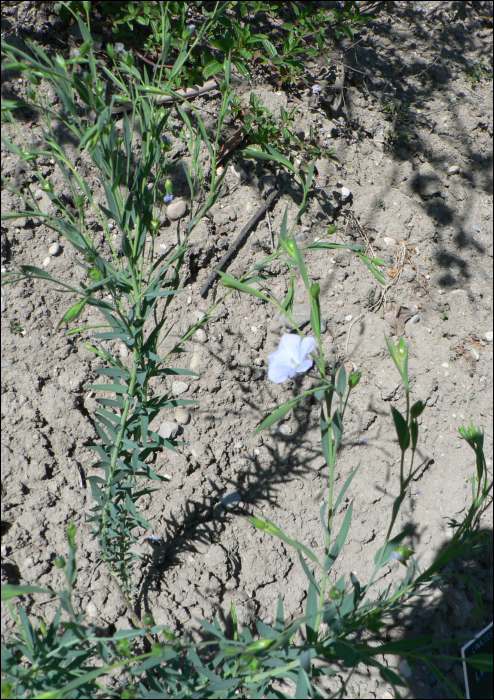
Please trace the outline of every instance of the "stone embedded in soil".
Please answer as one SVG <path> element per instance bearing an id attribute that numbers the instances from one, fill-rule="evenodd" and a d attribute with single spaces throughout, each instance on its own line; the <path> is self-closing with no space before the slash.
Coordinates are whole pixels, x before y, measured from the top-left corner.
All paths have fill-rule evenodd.
<path id="1" fill-rule="evenodd" d="M 199 343 L 204 344 L 207 340 L 207 335 L 205 331 L 201 328 L 199 328 L 192 336 L 192 340 Z"/>
<path id="2" fill-rule="evenodd" d="M 178 200 L 173 201 L 167 206 L 166 213 L 168 218 L 173 221 L 177 220 L 181 218 L 185 215 L 187 210 L 187 206 L 185 201 L 181 199 L 176 199 Z"/>
<path id="3" fill-rule="evenodd" d="M 121 359 L 124 360 L 128 358 L 129 352 L 127 347 L 124 343 L 120 343 L 119 348 L 119 354 Z"/>
<path id="4" fill-rule="evenodd" d="M 180 428 L 179 424 L 175 422 L 171 421 L 163 421 L 160 426 L 158 433 L 162 438 L 167 439 L 172 439 L 176 437 Z"/>
<path id="5" fill-rule="evenodd" d="M 292 306 L 291 316 L 295 324 L 301 329 L 310 321 L 310 313 L 311 309 L 310 304 L 298 304 Z M 284 328 L 288 330 L 295 330 L 295 326 L 290 322 L 288 318 L 278 313 L 275 318 L 279 321 Z M 321 318 L 321 331 L 325 333 L 326 327 L 326 322 Z"/>
<path id="6" fill-rule="evenodd" d="M 189 422 L 191 417 L 190 413 L 182 409 L 177 409 L 177 410 L 174 415 L 175 420 L 178 424 L 183 425 L 187 425 Z"/>
<path id="7" fill-rule="evenodd" d="M 50 257 L 46 257 L 43 261 L 43 267 L 48 267 L 50 265 L 51 259 Z"/>
<path id="8" fill-rule="evenodd" d="M 172 394 L 176 396 L 180 395 L 184 393 L 188 390 L 189 386 L 187 383 L 180 381 L 174 381 L 172 384 Z"/>
<path id="9" fill-rule="evenodd" d="M 56 242 L 50 246 L 48 251 L 51 256 L 57 256 L 60 251 L 60 245 Z"/>
<path id="10" fill-rule="evenodd" d="M 484 339 L 488 342 L 492 342 L 493 338 L 493 331 L 489 331 L 484 334 Z"/>
<path id="11" fill-rule="evenodd" d="M 239 493 L 235 491 L 227 491 L 219 497 L 221 502 L 224 507 L 229 508 L 233 508 L 237 506 L 242 500 L 242 499 Z"/>

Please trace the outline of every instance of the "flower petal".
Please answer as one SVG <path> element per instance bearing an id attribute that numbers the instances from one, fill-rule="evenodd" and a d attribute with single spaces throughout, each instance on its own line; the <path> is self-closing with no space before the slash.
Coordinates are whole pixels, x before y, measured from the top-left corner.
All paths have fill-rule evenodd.
<path id="1" fill-rule="evenodd" d="M 285 354 L 289 354 L 289 356 L 298 357 L 300 348 L 301 340 L 300 335 L 288 334 L 284 334 L 281 338 L 277 349 Z"/>
<path id="2" fill-rule="evenodd" d="M 304 359 L 314 348 L 316 341 L 315 337 L 304 337 L 301 342 L 300 351 L 300 359 Z"/>
<path id="3" fill-rule="evenodd" d="M 276 383 L 282 383 L 290 376 L 294 377 L 293 369 L 288 365 L 282 362 L 278 362 L 274 361 L 269 364 L 268 371 L 268 379 Z M 290 371 L 292 374 L 290 375 Z"/>
<path id="4" fill-rule="evenodd" d="M 307 360 L 303 360 L 301 364 L 297 367 L 295 371 L 298 373 L 302 373 L 307 371 L 311 368 L 313 364 L 313 360 L 311 359 L 305 359 Z"/>

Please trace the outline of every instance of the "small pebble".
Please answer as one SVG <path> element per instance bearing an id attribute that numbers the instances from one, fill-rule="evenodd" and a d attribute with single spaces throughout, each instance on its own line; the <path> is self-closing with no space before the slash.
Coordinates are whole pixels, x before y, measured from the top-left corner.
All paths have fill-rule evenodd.
<path id="1" fill-rule="evenodd" d="M 420 320 L 420 315 L 418 314 L 416 314 L 410 318 L 409 321 L 410 324 L 414 324 L 419 322 Z"/>
<path id="2" fill-rule="evenodd" d="M 384 237 L 383 240 L 386 246 L 391 247 L 391 246 L 396 247 L 397 245 L 397 244 L 396 240 L 390 237 Z"/>
<path id="3" fill-rule="evenodd" d="M 207 340 L 207 335 L 205 331 L 201 328 L 199 328 L 192 336 L 192 340 L 199 343 L 204 344 Z"/>
<path id="4" fill-rule="evenodd" d="M 451 176 L 460 172 L 460 167 L 457 165 L 453 165 L 449 167 L 447 171 L 447 174 Z"/>
<path id="5" fill-rule="evenodd" d="M 48 267 L 50 265 L 51 259 L 50 257 L 46 257 L 43 262 L 43 267 Z"/>
<path id="6" fill-rule="evenodd" d="M 488 342 L 492 342 L 493 338 L 493 331 L 489 331 L 484 334 L 484 339 Z"/>
<path id="7" fill-rule="evenodd" d="M 119 354 L 121 359 L 124 360 L 128 358 L 129 352 L 127 347 L 124 343 L 120 343 L 119 348 Z"/>
<path id="8" fill-rule="evenodd" d="M 219 497 L 221 504 L 225 507 L 230 509 L 236 507 L 242 500 L 242 499 L 239 493 L 235 491 L 227 491 Z"/>
<path id="9" fill-rule="evenodd" d="M 48 251 L 51 256 L 56 256 L 60 251 L 60 247 L 59 243 L 55 242 L 50 246 Z"/>
<path id="10" fill-rule="evenodd" d="M 447 368 L 449 368 L 449 364 L 448 362 L 444 362 L 443 364 L 442 362 L 442 367 Z"/>
<path id="11" fill-rule="evenodd" d="M 187 425 L 189 422 L 191 417 L 190 413 L 182 409 L 177 409 L 174 416 L 176 422 L 181 425 Z"/>
<path id="12" fill-rule="evenodd" d="M 175 422 L 169 421 L 165 421 L 161 423 L 158 433 L 162 438 L 167 439 L 171 439 L 175 438 L 179 430 L 180 426 Z"/>
<path id="13" fill-rule="evenodd" d="M 480 228 L 476 227 L 478 226 L 472 225 L 472 229 L 476 232 L 480 233 Z"/>
<path id="14" fill-rule="evenodd" d="M 345 315 L 344 320 L 347 322 L 351 321 L 353 319 L 353 315 L 350 314 L 346 316 Z"/>
<path id="15" fill-rule="evenodd" d="M 474 360 L 477 361 L 480 359 L 480 356 L 478 352 L 474 347 L 470 348 L 470 353 Z"/>
<path id="16" fill-rule="evenodd" d="M 265 625 L 271 625 L 273 621 L 272 617 L 271 616 L 267 616 L 263 621 Z"/>
<path id="17" fill-rule="evenodd" d="M 172 384 L 172 394 L 175 396 L 181 395 L 187 391 L 189 387 L 187 383 L 180 381 L 174 381 Z"/>
<path id="18" fill-rule="evenodd" d="M 173 201 L 168 205 L 166 210 L 166 214 L 169 219 L 173 221 L 177 220 L 183 217 L 187 210 L 187 206 L 185 200 L 178 199 Z"/>
<path id="19" fill-rule="evenodd" d="M 342 187 L 341 190 L 341 197 L 342 201 L 346 201 L 351 198 L 352 194 L 352 192 L 346 187 Z"/>

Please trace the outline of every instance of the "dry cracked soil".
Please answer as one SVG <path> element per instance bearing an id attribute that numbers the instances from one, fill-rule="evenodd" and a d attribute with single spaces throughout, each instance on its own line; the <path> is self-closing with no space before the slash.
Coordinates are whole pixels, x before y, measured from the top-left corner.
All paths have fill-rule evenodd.
<path id="1" fill-rule="evenodd" d="M 389 286 L 384 307 L 373 309 L 379 285 L 365 266 L 348 251 L 308 251 L 304 257 L 310 279 L 319 281 L 322 316 L 327 324 L 322 343 L 327 359 L 362 371 L 362 379 L 350 398 L 336 472 L 336 490 L 359 464 L 336 527 L 353 500 L 353 519 L 345 547 L 335 567 L 334 580 L 351 571 L 365 583 L 386 528 L 397 487 L 399 456 L 389 404 L 404 408 L 404 392 L 383 340 L 403 334 L 410 350 L 411 396 L 427 403 L 420 420 L 419 449 L 426 466 L 412 483 L 396 527 L 412 526 L 408 542 L 421 569 L 427 567 L 451 536 L 448 519 L 461 520 L 470 503 L 474 456 L 456 428 L 470 421 L 484 426 L 487 463 L 492 474 L 492 77 L 492 3 L 397 2 L 394 11 L 358 28 L 353 40 L 339 38 L 330 54 L 346 65 L 342 107 L 338 112 L 311 87 L 327 77 L 328 68 L 308 61 L 305 87 L 282 88 L 258 76 L 236 87 L 238 96 L 248 102 L 252 90 L 274 115 L 297 106 L 295 131 L 303 141 L 313 133 L 331 147 L 340 162 L 318 159 L 316 185 L 295 232 L 301 246 L 323 236 L 332 222 L 338 226 L 330 241 L 349 244 L 369 242 L 376 255 L 386 261 Z M 202 332 L 186 342 L 181 366 L 200 372 L 200 378 L 186 378 L 182 397 L 198 400 L 190 410 L 160 415 L 155 424 L 176 421 L 184 447 L 159 454 L 152 467 L 172 479 L 140 502 L 140 509 L 163 544 L 153 550 L 143 530 L 138 549 L 144 560 L 137 579 L 137 612 L 152 611 L 157 624 L 165 624 L 178 633 L 197 633 L 197 618 L 217 619 L 228 628 L 232 601 L 242 625 L 273 621 L 280 591 L 289 617 L 304 614 L 307 580 L 294 550 L 221 507 L 219 496 L 230 489 L 240 493 L 245 507 L 274 521 L 285 533 L 321 553 L 324 543 L 319 511 L 327 493 L 327 473 L 322 456 L 316 404 L 301 401 L 276 428 L 252 436 L 265 408 L 294 396 L 314 380 L 304 374 L 277 386 L 267 380 L 267 355 L 275 349 L 284 330 L 274 308 L 235 291 L 226 297 Z M 112 584 L 84 522 L 93 502 L 86 476 L 94 472 L 88 443 L 98 438 L 91 418 L 96 396 L 86 388 L 103 362 L 82 346 L 91 336 L 66 336 L 55 328 L 68 300 L 43 281 L 2 286 L 2 581 L 60 588 L 64 581 L 52 558 L 66 552 L 65 526 L 76 522 L 79 566 L 74 603 L 104 632 L 131 626 L 125 607 L 112 592 Z M 183 293 L 170 305 L 170 334 L 162 347 L 171 347 L 208 309 L 212 299 L 200 296 L 200 289 L 231 242 L 263 202 L 271 182 L 284 192 L 250 235 L 227 271 L 235 276 L 269 253 L 287 206 L 289 222 L 297 212 L 300 193 L 286 172 L 265 161 L 260 164 L 236 155 L 228 166 L 227 193 L 193 232 L 194 248 L 187 260 Z M 458 654 L 454 639 L 474 634 L 492 619 L 492 557 L 487 549 L 449 564 L 450 578 L 397 614 L 389 639 L 425 634 L 449 641 L 443 650 Z M 11 270 L 14 262 L 42 266 L 59 279 L 76 282 L 82 277 L 69 244 L 38 222 L 28 218 L 2 223 L 2 272 Z M 32 3 L 20 3 L 20 13 L 4 8 L 1 30 L 20 45 L 27 36 L 52 46 L 54 16 Z M 393 697 L 377 673 L 359 668 L 347 689 L 355 697 Z M 441 698 L 444 692 L 425 664 L 416 664 L 406 697 Z M 15 186 L 35 182 L 30 168 L 2 146 L 2 175 Z M 219 98 L 214 91 L 194 101 L 208 126 L 214 127 Z M 73 154 L 97 201 L 105 199 L 88 157 Z M 289 284 L 286 265 L 273 265 L 272 290 L 282 298 Z M 439 666 L 456 688 L 463 689 L 461 663 L 444 659 Z M 2 93 L 23 96 L 27 86 L 18 75 L 7 74 L 2 82 Z M 168 221 L 159 231 L 158 244 L 165 250 L 177 237 L 177 221 Z M 56 604 L 31 598 L 28 612 L 50 619 Z M 183 170 L 173 171 L 174 194 L 190 207 Z M 402 577 L 396 561 L 383 569 L 379 590 Z M 39 138 L 41 123 L 19 113 L 18 128 Z M 63 193 L 66 183 L 47 156 L 43 171 Z M 15 211 L 21 201 L 4 189 L 1 211 Z M 295 277 L 295 304 L 307 303 L 301 278 Z M 12 634 L 12 622 L 2 606 L 2 638 Z M 479 590 L 484 606 L 477 616 L 471 583 Z M 172 388 L 163 378 L 150 389 L 159 395 Z M 108 341 L 107 348 L 126 360 L 126 349 Z M 482 529 L 492 533 L 492 512 L 483 515 Z M 37 190 L 40 207 L 50 210 L 50 199 Z M 321 690 L 329 694 L 343 673 Z M 83 322 L 98 318 L 89 310 Z"/>

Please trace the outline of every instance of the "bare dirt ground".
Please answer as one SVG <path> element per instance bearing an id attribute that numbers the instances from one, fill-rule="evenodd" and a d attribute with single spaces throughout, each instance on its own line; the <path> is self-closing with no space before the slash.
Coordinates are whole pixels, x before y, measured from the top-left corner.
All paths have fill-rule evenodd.
<path id="1" fill-rule="evenodd" d="M 347 502 L 354 500 L 352 527 L 334 578 L 351 571 L 366 582 L 389 518 L 397 483 L 398 452 L 389 406 L 403 407 L 403 392 L 383 338 L 403 333 L 410 347 L 411 396 L 428 404 L 421 419 L 420 452 L 429 464 L 413 484 L 397 526 L 414 525 L 410 546 L 420 567 L 426 567 L 451 537 L 448 518 L 460 520 L 470 503 L 474 456 L 456 428 L 470 420 L 485 427 L 486 456 L 492 468 L 492 81 L 482 67 L 492 69 L 492 3 L 397 2 L 395 11 L 359 28 L 353 41 L 343 38 L 334 45 L 334 57 L 346 64 L 344 99 L 339 113 L 309 89 L 284 89 L 256 79 L 237 88 L 237 95 L 248 102 L 252 90 L 274 114 L 297 105 L 297 133 L 306 138 L 311 128 L 332 147 L 341 164 L 318 160 L 318 185 L 296 231 L 300 245 L 322 236 L 333 221 L 339 227 L 330 240 L 352 244 L 368 235 L 375 253 L 400 272 L 387 294 L 387 306 L 373 312 L 378 285 L 367 269 L 351 253 L 311 252 L 305 256 L 309 277 L 320 282 L 322 313 L 327 325 L 322 344 L 330 360 L 351 362 L 363 377 L 350 399 L 343 446 L 338 459 L 336 489 L 360 462 Z M 278 386 L 266 380 L 267 355 L 276 348 L 283 329 L 272 308 L 235 292 L 229 295 L 202 337 L 187 342 L 181 365 L 201 373 L 200 379 L 188 379 L 184 397 L 199 401 L 188 415 L 162 415 L 159 421 L 176 421 L 187 445 L 176 455 L 164 451 L 153 466 L 172 480 L 141 502 L 141 511 L 165 545 L 154 558 L 143 531 L 141 555 L 148 557 L 137 583 L 137 612 L 152 611 L 156 622 L 179 632 L 198 630 L 197 617 L 228 624 L 230 604 L 234 600 L 241 624 L 273 620 L 279 591 L 290 616 L 304 614 L 307 581 L 294 552 L 221 507 L 218 496 L 228 489 L 240 492 L 246 507 L 262 512 L 291 536 L 321 551 L 324 539 L 319 516 L 327 485 L 316 410 L 310 403 L 299 404 L 276 429 L 251 437 L 264 408 L 295 395 L 312 380 L 303 375 Z M 64 584 L 52 558 L 66 549 L 65 528 L 70 519 L 77 524 L 79 577 L 75 602 L 95 625 L 107 631 L 131 626 L 85 525 L 85 515 L 93 505 L 87 475 L 92 473 L 92 454 L 84 446 L 97 437 L 91 418 L 96 398 L 85 386 L 95 380 L 100 360 L 82 346 L 82 340 L 53 330 L 68 303 L 45 282 L 2 287 L 2 581 L 58 587 Z M 293 221 L 300 195 L 285 173 L 235 157 L 244 174 L 228 172 L 229 192 L 192 234 L 197 245 L 188 262 L 186 293 L 176 298 L 168 320 L 174 329 L 162 348 L 170 346 L 210 307 L 199 291 L 215 265 L 265 196 L 265 177 L 270 174 L 285 191 L 227 270 L 235 275 L 270 252 L 286 206 Z M 398 616 L 392 638 L 431 633 L 445 641 L 475 633 L 492 619 L 492 558 L 486 550 L 449 567 L 460 574 Z M 11 269 L 12 260 L 41 267 L 54 242 L 61 245 L 46 269 L 61 280 L 80 279 L 70 245 L 28 218 L 2 224 L 2 271 Z M 53 15 L 41 13 L 31 2 L 24 5 L 16 29 L 7 9 L 1 25 L 17 43 L 31 34 L 43 44 L 53 43 Z M 392 697 L 380 678 L 365 671 L 352 677 L 348 692 L 355 697 Z M 444 693 L 427 667 L 418 664 L 407 697 L 440 698 Z M 2 174 L 15 185 L 34 181 L 28 167 L 2 147 Z M 456 687 L 463 688 L 461 664 L 446 660 L 439 665 Z M 217 93 L 195 100 L 213 126 Z M 30 613 L 50 619 L 56 607 L 32 599 Z M 165 247 L 176 239 L 176 222 L 169 222 L 160 232 L 159 244 Z M 287 269 L 280 264 L 273 285 L 282 298 L 287 288 Z M 1 89 L 22 96 L 26 85 L 10 74 Z M 326 68 L 308 63 L 309 87 L 325 77 Z M 396 562 L 384 570 L 381 588 L 401 576 Z M 176 169 L 173 193 L 187 198 L 187 184 Z M 40 135 L 40 126 L 20 114 L 19 129 Z M 470 583 L 479 589 L 485 607 L 477 618 Z M 15 210 L 20 203 L 4 190 L 1 211 Z M 46 172 L 63 191 L 64 183 L 47 157 Z M 99 187 L 88 161 L 80 160 L 90 186 Z M 2 616 L 2 636 L 11 635 L 12 623 L 8 615 Z M 301 280 L 297 280 L 295 304 L 306 303 Z M 491 533 L 491 512 L 486 513 L 482 528 Z M 404 323 L 402 305 L 415 317 Z M 342 186 L 352 194 L 342 203 Z M 152 389 L 163 394 L 165 383 Z"/>

